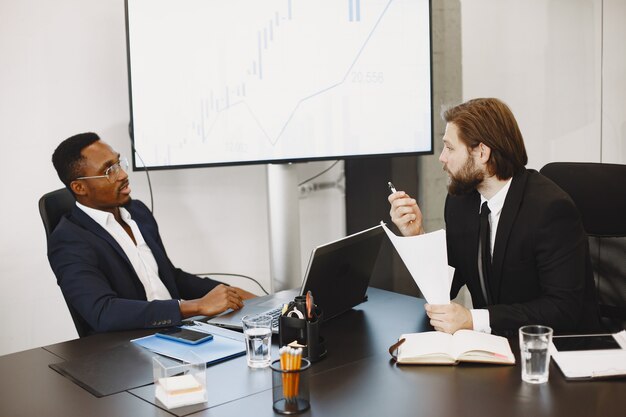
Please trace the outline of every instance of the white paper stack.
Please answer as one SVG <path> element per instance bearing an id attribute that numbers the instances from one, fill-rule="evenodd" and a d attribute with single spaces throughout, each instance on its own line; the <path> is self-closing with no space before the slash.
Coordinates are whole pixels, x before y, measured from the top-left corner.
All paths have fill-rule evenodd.
<path id="1" fill-rule="evenodd" d="M 169 409 L 194 404 L 206 402 L 206 391 L 204 386 L 190 374 L 184 375 L 175 376 L 164 378 L 160 378 L 156 384 L 155 397 Z"/>
<path id="2" fill-rule="evenodd" d="M 407 237 L 397 236 L 387 228 L 385 224 L 381 222 L 382 226 L 428 303 L 433 304 L 450 304 L 450 291 L 455 268 L 448 266 L 446 239 L 445 229 L 416 236 Z"/>

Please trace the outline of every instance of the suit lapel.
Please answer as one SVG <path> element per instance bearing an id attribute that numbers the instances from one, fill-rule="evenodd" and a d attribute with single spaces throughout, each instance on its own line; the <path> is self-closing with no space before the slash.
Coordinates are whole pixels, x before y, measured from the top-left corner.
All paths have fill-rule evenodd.
<path id="1" fill-rule="evenodd" d="M 131 269 L 134 273 L 134 269 L 130 261 L 121 247 L 113 237 L 95 221 L 82 210 L 76 206 L 72 209 L 72 216 L 79 225 L 90 231 L 110 244 L 113 249 L 121 256 Z"/>
<path id="2" fill-rule="evenodd" d="M 493 272 L 490 284 L 491 289 L 491 293 L 494 299 L 492 301 L 495 305 L 499 302 L 502 277 L 503 262 L 509 237 L 519 210 L 523 197 L 528 175 L 528 173 L 525 169 L 523 172 L 514 176 L 511 185 L 507 194 L 500 218 L 498 223 L 493 254 Z"/>

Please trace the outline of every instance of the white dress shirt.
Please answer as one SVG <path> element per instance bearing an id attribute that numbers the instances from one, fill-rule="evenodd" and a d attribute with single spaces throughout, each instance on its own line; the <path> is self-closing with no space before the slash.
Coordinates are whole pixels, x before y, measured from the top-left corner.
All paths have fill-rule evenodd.
<path id="1" fill-rule="evenodd" d="M 489 217 L 490 227 L 490 247 L 492 258 L 498 224 L 507 194 L 511 184 L 512 178 L 507 181 L 507 182 L 492 198 L 488 200 L 481 194 L 480 208 L 486 200 L 490 211 Z M 474 330 L 487 333 L 491 333 L 489 313 L 488 309 L 470 309 L 472 316 Z"/>
<path id="2" fill-rule="evenodd" d="M 130 213 L 125 209 L 120 206 L 120 214 L 123 221 L 129 225 L 136 241 L 136 245 L 128 234 L 124 229 L 115 219 L 112 213 L 107 212 L 88 207 L 76 202 L 76 205 L 101 226 L 111 235 L 120 246 L 128 258 L 145 290 L 147 301 L 172 299 L 169 292 L 161 280 L 158 274 L 158 265 L 149 247 L 146 243 L 136 223 L 131 217 Z"/>

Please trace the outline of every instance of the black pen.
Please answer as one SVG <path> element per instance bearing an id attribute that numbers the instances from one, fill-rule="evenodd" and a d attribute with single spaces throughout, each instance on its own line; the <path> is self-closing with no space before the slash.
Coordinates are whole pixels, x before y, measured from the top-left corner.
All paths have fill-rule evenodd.
<path id="1" fill-rule="evenodd" d="M 397 191 L 392 183 L 389 180 L 388 185 L 389 189 L 392 194 L 397 192 Z M 413 220 L 412 220 L 408 223 L 411 224 L 413 223 Z M 407 194 L 406 197 L 409 197 Z"/>

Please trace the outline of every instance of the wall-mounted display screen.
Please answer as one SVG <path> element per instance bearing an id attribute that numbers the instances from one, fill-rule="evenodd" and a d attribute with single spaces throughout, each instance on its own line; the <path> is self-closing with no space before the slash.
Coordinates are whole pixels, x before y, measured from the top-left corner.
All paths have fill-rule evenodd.
<path id="1" fill-rule="evenodd" d="M 172 168 L 197 166 L 333 159 L 362 156 L 431 153 L 433 148 L 432 129 L 430 0 L 126 0 L 128 59 L 132 133 L 135 148 L 148 168 Z M 134 158 L 136 168 L 144 165 Z"/>

